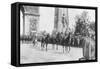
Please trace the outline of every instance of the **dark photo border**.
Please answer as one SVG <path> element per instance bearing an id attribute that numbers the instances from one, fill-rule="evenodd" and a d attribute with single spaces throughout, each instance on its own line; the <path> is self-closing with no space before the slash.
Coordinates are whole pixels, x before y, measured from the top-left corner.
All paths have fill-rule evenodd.
<path id="1" fill-rule="evenodd" d="M 97 40 L 98 36 L 97 38 L 98 34 L 97 36 L 98 33 L 97 32 L 98 24 L 97 26 L 98 16 L 97 17 L 98 13 L 97 15 L 98 8 L 97 7 L 83 6 L 79 6 L 69 5 L 65 5 L 51 4 L 47 4 L 33 3 L 18 2 L 11 4 L 11 65 L 18 66 L 16 67 L 23 66 L 31 66 L 44 65 L 48 65 L 63 64 L 80 63 L 93 62 L 97 62 L 98 61 L 97 54 L 98 49 L 97 47 L 98 45 L 97 44 L 98 40 L 97 42 L 98 38 Z M 89 60 L 75 61 L 66 61 L 52 62 L 37 63 L 30 63 L 24 64 L 20 64 L 20 7 L 21 5 L 32 6 L 38 6 L 53 7 L 57 7 L 68 8 L 72 8 L 87 9 L 91 9 L 95 10 L 95 23 L 96 21 L 95 26 L 95 34 L 96 38 L 95 42 L 96 44 L 95 51 L 95 55 L 96 59 L 94 60 Z"/>

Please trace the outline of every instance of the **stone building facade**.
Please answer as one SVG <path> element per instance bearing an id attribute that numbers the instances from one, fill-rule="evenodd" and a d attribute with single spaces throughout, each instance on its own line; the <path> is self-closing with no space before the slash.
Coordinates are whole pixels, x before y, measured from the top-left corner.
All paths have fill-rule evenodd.
<path id="1" fill-rule="evenodd" d="M 68 17 L 69 19 L 68 14 L 68 8 L 55 8 L 55 16 L 54 29 L 55 30 L 58 32 L 62 32 L 65 33 L 66 32 L 67 34 L 68 31 L 68 27 L 69 23 L 68 19 L 69 21 Z"/>
<path id="2" fill-rule="evenodd" d="M 22 34 L 20 35 L 27 35 L 25 36 L 30 35 L 34 35 L 38 30 L 37 26 L 38 28 L 39 19 L 39 15 L 40 17 L 39 12 L 39 7 L 35 6 L 21 6 L 20 9 L 20 21 L 21 23 L 19 24 L 23 24 L 20 26 L 22 27 L 21 30 L 22 28 L 21 32 Z"/>

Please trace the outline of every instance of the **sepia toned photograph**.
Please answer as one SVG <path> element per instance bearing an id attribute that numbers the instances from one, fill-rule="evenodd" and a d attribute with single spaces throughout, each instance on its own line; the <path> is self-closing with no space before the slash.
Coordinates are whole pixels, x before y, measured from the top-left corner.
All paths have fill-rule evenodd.
<path id="1" fill-rule="evenodd" d="M 54 62 L 71 61 L 81 61 L 92 60 L 96 60 L 96 55 L 95 51 L 96 45 L 96 29 L 95 31 L 96 18 L 95 20 L 96 13 L 94 9 L 73 8 L 53 7 L 39 6 L 21 5 L 20 8 L 20 64 L 37 63 Z"/>

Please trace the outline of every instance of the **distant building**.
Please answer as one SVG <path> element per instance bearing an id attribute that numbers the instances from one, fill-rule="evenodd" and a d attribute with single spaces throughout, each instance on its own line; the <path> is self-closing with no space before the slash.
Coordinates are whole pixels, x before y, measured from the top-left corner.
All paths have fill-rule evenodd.
<path id="1" fill-rule="evenodd" d="M 20 35 L 32 35 L 37 32 L 35 31 L 38 31 L 38 28 L 36 27 L 38 27 L 39 15 L 40 17 L 39 12 L 39 7 L 35 6 L 21 6 L 20 9 L 20 13 L 21 13 L 20 17 L 21 19 L 20 20 L 21 24 L 20 22 L 21 26 L 19 27 L 22 27 L 21 30 L 22 28 L 21 32 L 22 34 Z"/>
<path id="2" fill-rule="evenodd" d="M 69 21 L 68 16 L 68 8 L 55 8 L 55 16 L 54 29 L 55 30 L 58 32 L 64 32 L 62 33 L 68 32 L 68 27 L 69 23 L 68 19 Z"/>

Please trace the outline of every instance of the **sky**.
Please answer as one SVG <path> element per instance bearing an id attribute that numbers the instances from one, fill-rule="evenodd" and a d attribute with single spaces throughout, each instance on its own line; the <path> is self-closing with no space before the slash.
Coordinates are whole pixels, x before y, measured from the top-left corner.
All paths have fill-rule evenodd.
<path id="1" fill-rule="evenodd" d="M 40 7 L 40 21 L 39 26 L 40 30 L 45 30 L 50 33 L 52 32 L 54 25 L 54 13 L 55 15 L 54 11 L 55 11 L 53 7 Z M 76 15 L 80 15 L 83 11 L 87 11 L 88 12 L 89 20 L 91 21 L 95 21 L 95 10 L 81 9 L 77 9 L 69 8 L 68 10 L 69 20 L 69 24 L 70 28 L 74 30 L 75 21 L 75 17 Z"/>
<path id="2" fill-rule="evenodd" d="M 84 11 L 88 12 L 88 16 L 90 21 L 95 21 L 95 10 L 82 9 L 77 9 L 69 8 L 68 10 L 69 20 L 69 24 L 70 28 L 75 30 L 73 26 L 75 25 L 75 16 L 77 15 L 81 15 L 83 11 Z"/>
<path id="3" fill-rule="evenodd" d="M 49 33 L 51 33 L 54 27 L 54 8 L 50 7 L 40 7 L 40 15 L 39 28 L 40 31 L 44 31 L 44 30 Z"/>
<path id="4" fill-rule="evenodd" d="M 38 26 L 39 31 L 44 31 L 44 30 L 49 33 L 52 33 L 52 31 L 54 28 L 54 19 L 55 11 L 54 7 L 39 7 L 40 9 L 39 8 L 40 12 L 39 10 L 40 15 L 39 22 L 39 26 L 38 24 L 39 28 Z M 69 22 L 69 26 L 72 30 L 76 30 L 74 29 L 75 23 L 75 17 L 76 15 L 80 15 L 83 11 L 87 11 L 88 12 L 89 20 L 91 21 L 95 21 L 95 10 L 79 9 L 71 8 L 68 8 Z M 20 21 L 21 25 L 20 23 L 21 27 L 20 25 L 21 29 L 21 35 L 23 32 L 22 33 L 23 29 L 23 24 L 22 13 L 20 16 Z"/>

